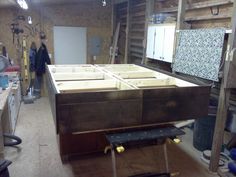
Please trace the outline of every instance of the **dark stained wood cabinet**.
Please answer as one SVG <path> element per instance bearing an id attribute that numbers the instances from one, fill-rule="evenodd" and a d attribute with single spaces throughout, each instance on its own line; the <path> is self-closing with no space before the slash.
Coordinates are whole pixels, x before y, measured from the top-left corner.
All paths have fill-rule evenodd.
<path id="1" fill-rule="evenodd" d="M 208 107 L 210 91 L 210 86 L 204 86 L 198 85 L 158 72 L 136 65 L 51 65 L 47 67 L 47 79 L 50 104 L 55 123 L 59 141 L 60 153 L 63 158 L 75 154 L 84 154 L 101 151 L 108 145 L 104 136 L 107 132 L 114 131 L 118 131 L 135 128 L 139 128 L 171 123 L 182 120 L 195 119 L 206 116 L 208 112 Z"/>

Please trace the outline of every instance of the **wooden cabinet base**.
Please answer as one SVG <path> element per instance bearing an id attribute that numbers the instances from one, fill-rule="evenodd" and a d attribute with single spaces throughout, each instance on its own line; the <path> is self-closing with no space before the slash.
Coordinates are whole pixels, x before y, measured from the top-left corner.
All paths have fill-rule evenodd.
<path id="1" fill-rule="evenodd" d="M 47 67 L 47 84 L 49 99 L 59 141 L 60 152 L 62 159 L 66 159 L 70 156 L 76 154 L 80 155 L 98 152 L 103 152 L 104 148 L 108 145 L 105 138 L 105 133 L 118 130 L 125 130 L 136 127 L 148 127 L 151 125 L 156 125 L 172 123 L 177 121 L 200 118 L 208 115 L 208 108 L 210 92 L 210 85 L 200 85 L 186 81 L 176 77 L 135 65 L 51 65 Z"/>
<path id="2" fill-rule="evenodd" d="M 60 153 L 62 161 L 65 162 L 71 158 L 69 157 L 76 156 L 86 155 L 90 154 L 95 153 L 101 152 L 100 153 L 104 151 L 105 147 L 109 145 L 107 141 L 106 142 L 105 134 L 102 132 L 98 132 L 100 133 L 96 133 L 76 134 L 65 134 L 67 135 L 62 134 L 58 135 L 58 139 L 59 143 Z"/>

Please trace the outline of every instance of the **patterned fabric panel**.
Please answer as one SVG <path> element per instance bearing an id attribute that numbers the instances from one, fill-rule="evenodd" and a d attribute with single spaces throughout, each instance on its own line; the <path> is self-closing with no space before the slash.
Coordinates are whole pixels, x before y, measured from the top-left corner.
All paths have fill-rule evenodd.
<path id="1" fill-rule="evenodd" d="M 221 62 L 222 55 L 224 42 L 225 33 L 226 29 L 222 28 L 216 29 L 209 29 L 187 30 L 181 30 L 179 33 L 179 43 L 177 47 L 173 68 L 174 71 L 195 76 L 209 80 L 218 81 L 218 75 Z"/>

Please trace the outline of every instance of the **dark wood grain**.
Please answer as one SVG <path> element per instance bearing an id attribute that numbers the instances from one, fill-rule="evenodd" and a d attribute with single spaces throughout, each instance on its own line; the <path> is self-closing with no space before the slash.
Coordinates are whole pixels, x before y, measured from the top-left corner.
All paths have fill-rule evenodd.
<path id="1" fill-rule="evenodd" d="M 209 87 L 201 87 L 177 88 L 156 89 L 150 90 L 144 90 L 143 97 L 143 119 L 142 124 L 150 123 L 157 123 L 170 122 L 182 120 L 194 119 L 206 116 L 208 112 L 208 103 L 210 90 Z"/>
<path id="2" fill-rule="evenodd" d="M 165 88 L 149 88 L 134 90 L 99 91 L 86 93 L 57 93 L 55 87 L 49 74 L 47 74 L 47 79 L 49 96 L 52 112 L 56 126 L 61 154 L 63 156 L 79 153 L 79 154 L 96 152 L 104 149 L 107 144 L 104 140 L 104 133 L 111 131 L 117 131 L 135 128 L 145 128 L 149 127 L 181 120 L 194 119 L 206 116 L 208 112 L 208 107 L 210 91 L 210 86 L 177 87 Z"/>

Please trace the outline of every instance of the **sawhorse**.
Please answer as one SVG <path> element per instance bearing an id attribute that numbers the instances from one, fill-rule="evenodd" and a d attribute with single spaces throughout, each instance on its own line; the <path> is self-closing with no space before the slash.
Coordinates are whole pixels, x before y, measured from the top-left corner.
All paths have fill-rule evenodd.
<path id="1" fill-rule="evenodd" d="M 113 173 L 113 177 L 117 177 L 116 162 L 115 149 L 120 146 L 131 142 L 138 142 L 138 143 L 156 140 L 164 139 L 165 141 L 163 145 L 164 154 L 166 171 L 167 175 L 170 171 L 169 170 L 168 157 L 167 153 L 166 140 L 177 136 L 184 135 L 185 133 L 181 130 L 173 126 L 170 126 L 166 127 L 158 128 L 154 128 L 147 130 L 140 130 L 123 132 L 121 133 L 107 134 L 106 137 L 109 142 L 111 147 L 112 167 Z M 149 176 L 155 177 L 153 174 Z M 148 177 L 148 175 L 144 176 Z M 156 177 L 158 177 L 158 175 L 156 175 Z"/>

